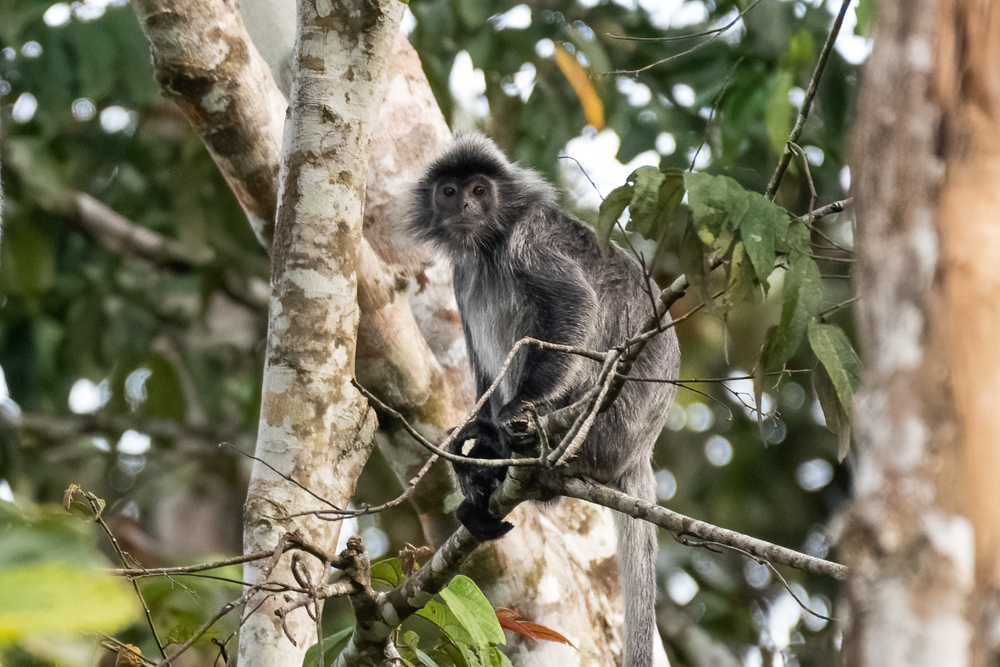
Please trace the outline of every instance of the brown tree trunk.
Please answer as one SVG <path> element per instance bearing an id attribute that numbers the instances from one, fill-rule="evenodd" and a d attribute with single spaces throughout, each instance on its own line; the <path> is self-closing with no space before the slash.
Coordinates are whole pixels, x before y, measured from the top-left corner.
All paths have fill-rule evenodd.
<path id="1" fill-rule="evenodd" d="M 971 523 L 975 537 L 975 587 L 971 616 L 974 626 L 973 665 L 996 665 L 1000 652 L 1000 503 L 1000 345 L 996 345 L 1000 324 L 1000 274 L 995 266 L 1000 254 L 1000 3 L 996 0 L 942 0 L 938 22 L 937 55 L 935 61 L 936 91 L 942 114 L 939 144 L 946 165 L 937 218 L 941 254 L 939 262 L 941 293 L 940 328 L 953 388 L 961 443 L 955 472 L 955 503 Z"/>
<path id="2" fill-rule="evenodd" d="M 855 281 L 860 298 L 860 336 L 867 366 L 863 389 L 856 398 L 857 467 L 855 500 L 849 512 L 839 548 L 852 573 L 845 597 L 849 611 L 844 644 L 845 664 L 863 666 L 996 664 L 996 595 L 1000 587 L 1000 436 L 1000 351 L 994 341 L 1000 326 L 1000 277 L 995 268 L 1000 247 L 1000 2 L 992 0 L 884 0 L 881 4 L 875 46 L 866 70 L 853 146 L 859 253 Z"/>

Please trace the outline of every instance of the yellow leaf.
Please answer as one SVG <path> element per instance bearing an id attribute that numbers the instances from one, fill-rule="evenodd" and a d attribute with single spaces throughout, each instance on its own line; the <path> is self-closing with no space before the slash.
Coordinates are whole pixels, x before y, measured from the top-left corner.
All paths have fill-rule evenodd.
<path id="1" fill-rule="evenodd" d="M 603 104 L 590 81 L 586 71 L 574 57 L 561 47 L 557 45 L 555 49 L 554 56 L 557 65 L 573 88 L 579 98 L 588 123 L 600 132 L 604 127 L 604 115 Z"/>

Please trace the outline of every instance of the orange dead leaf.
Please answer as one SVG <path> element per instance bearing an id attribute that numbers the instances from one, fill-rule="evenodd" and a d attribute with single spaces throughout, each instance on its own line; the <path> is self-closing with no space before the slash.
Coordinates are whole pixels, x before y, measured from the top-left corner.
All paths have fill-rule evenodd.
<path id="1" fill-rule="evenodd" d="M 518 619 L 518 613 L 506 608 L 499 608 L 495 610 L 501 627 L 526 637 L 536 642 L 542 640 L 562 643 L 576 649 L 572 642 L 556 631 L 543 625 Z"/>
<path id="2" fill-rule="evenodd" d="M 577 60 L 564 49 L 557 45 L 554 54 L 555 62 L 574 90 L 579 98 L 588 123 L 600 132 L 604 127 L 604 114 L 603 105 L 584 68 Z"/>

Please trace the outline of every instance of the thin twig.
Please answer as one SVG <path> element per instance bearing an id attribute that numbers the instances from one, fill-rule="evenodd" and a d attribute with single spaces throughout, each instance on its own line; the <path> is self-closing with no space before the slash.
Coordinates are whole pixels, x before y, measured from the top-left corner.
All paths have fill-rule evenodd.
<path id="1" fill-rule="evenodd" d="M 143 664 L 151 667 L 155 667 L 156 663 L 142 655 L 137 649 L 111 636 L 101 633 L 101 639 L 100 643 L 102 647 L 111 652 L 119 656 L 122 652 L 126 652 L 131 656 L 138 658 Z M 121 664 L 126 664 L 123 660 Z"/>
<path id="2" fill-rule="evenodd" d="M 800 220 L 804 222 L 814 222 L 819 219 L 830 215 L 842 212 L 853 203 L 853 198 L 846 199 L 833 202 L 813 211 L 805 216 L 800 216 Z"/>
<path id="3" fill-rule="evenodd" d="M 858 301 L 860 297 L 856 296 L 834 305 L 818 314 L 819 319 L 823 320 L 826 316 Z"/>
<path id="4" fill-rule="evenodd" d="M 735 25 L 752 9 L 761 1 L 757 0 L 745 10 L 737 15 L 733 20 L 724 26 L 701 33 L 703 35 L 711 35 L 710 38 L 698 44 L 687 50 L 635 70 L 616 70 L 608 72 L 608 74 L 620 74 L 635 75 L 652 68 L 678 58 L 682 57 L 710 44 Z M 613 35 L 608 36 L 620 39 L 630 39 L 625 37 Z M 641 40 L 644 38 L 630 38 L 637 40 Z M 700 35 L 692 35 L 689 37 L 696 37 Z"/>
<path id="5" fill-rule="evenodd" d="M 710 139 L 710 133 L 714 122 L 716 118 L 717 109 L 734 76 L 744 59 L 742 55 L 736 62 L 723 82 L 721 87 L 709 107 L 710 113 L 704 128 L 704 140 L 697 148 L 689 163 L 688 172 L 694 172 L 694 168 L 703 146 L 707 145 Z"/>
<path id="6" fill-rule="evenodd" d="M 814 205 L 817 198 L 817 192 L 811 174 L 808 158 L 804 150 L 797 144 L 789 142 L 788 146 L 801 157 L 806 179 L 810 194 L 808 207 L 809 213 L 800 218 L 808 228 L 812 232 L 816 234 L 831 246 L 829 249 L 836 249 L 849 254 L 853 252 L 852 250 L 843 246 L 835 241 L 828 235 L 814 225 L 814 221 L 819 217 L 814 210 Z"/>
<path id="7" fill-rule="evenodd" d="M 333 503 L 312 491 L 303 484 L 292 477 L 280 471 L 265 460 L 254 455 L 241 451 L 227 442 L 223 442 L 218 446 L 223 447 L 228 447 L 248 458 L 262 464 L 275 474 L 294 486 L 331 508 L 329 511 L 340 513 L 347 513 L 339 508 Z"/>
<path id="8" fill-rule="evenodd" d="M 854 263 L 857 261 L 852 257 L 845 258 L 841 257 L 834 257 L 818 255 L 809 255 L 812 259 L 820 261 L 826 261 L 842 263 Z"/>
<path id="9" fill-rule="evenodd" d="M 102 502 L 93 494 L 82 490 L 78 490 L 87 501 L 94 516 L 94 521 L 99 524 L 108 537 L 114 550 L 122 564 L 123 568 L 128 568 L 129 564 L 137 561 L 123 550 L 113 532 L 103 518 L 102 513 Z M 144 615 L 159 652 L 164 659 L 166 658 L 165 651 L 154 624 L 151 611 L 145 599 L 135 578 L 127 576 L 144 611 Z"/>
<path id="10" fill-rule="evenodd" d="M 129 577 L 164 576 L 195 573 L 263 559 L 271 556 L 273 552 L 257 552 L 253 553 L 210 563 L 176 567 L 154 568 L 130 568 L 113 570 L 114 573 Z"/>
<path id="11" fill-rule="evenodd" d="M 620 354 L 610 354 L 601 372 L 604 376 L 600 381 L 600 392 L 593 398 L 592 403 L 577 433 L 572 438 L 566 437 L 563 442 L 548 456 L 548 461 L 557 465 L 566 465 L 576 454 L 585 441 L 608 394 L 613 384 L 616 380 L 614 369 L 621 355 Z"/>
<path id="12" fill-rule="evenodd" d="M 610 33 L 606 33 L 608 37 L 625 41 L 648 42 L 665 42 L 680 41 L 714 34 L 724 32 L 733 26 L 738 20 L 742 18 L 761 2 L 761 0 L 756 0 L 738 15 L 736 19 L 724 26 L 708 30 L 698 33 L 694 33 L 686 35 L 661 37 L 636 37 L 617 35 Z"/>
<path id="13" fill-rule="evenodd" d="M 790 144 L 798 142 L 811 109 L 812 103 L 818 90 L 818 84 L 833 48 L 851 0 L 842 0 L 842 5 L 821 52 L 807 90 L 795 124 L 790 134 L 781 158 L 765 192 L 767 198 L 773 200 L 785 172 L 790 162 L 792 155 Z"/>
<path id="14" fill-rule="evenodd" d="M 433 444 L 423 436 L 404 418 L 402 414 L 390 407 L 372 394 L 355 384 L 370 402 L 374 403 L 376 408 L 399 420 L 407 432 L 426 448 L 435 454 L 449 461 L 484 467 L 532 466 L 539 465 L 537 459 L 531 458 L 503 459 L 480 459 L 467 457 L 453 453 Z M 445 439 L 445 443 L 453 442 L 458 427 Z M 522 339 L 519 343 L 529 340 L 534 339 Z M 472 421 L 468 416 L 465 423 Z M 469 415 L 475 415 L 475 410 Z"/>
<path id="15" fill-rule="evenodd" d="M 257 587 L 251 586 L 243 595 L 236 599 L 229 602 L 208 619 L 168 658 L 164 655 L 164 660 L 158 663 L 157 667 L 165 667 L 184 653 L 214 625 L 219 620 L 235 609 L 244 605 L 252 596 L 258 592 Z"/>
<path id="16" fill-rule="evenodd" d="M 556 157 L 559 159 L 564 159 L 571 160 L 576 163 L 582 174 L 583 174 L 599 197 L 602 201 L 605 199 L 599 188 L 584 168 L 583 166 L 577 158 L 567 155 L 561 155 Z"/>
<path id="17" fill-rule="evenodd" d="M 716 541 L 701 540 L 693 541 L 686 537 L 678 538 L 678 542 L 686 546 L 701 547 L 719 547 L 731 550 L 755 561 L 760 564 L 765 566 L 779 579 L 783 586 L 801 608 L 812 616 L 835 623 L 836 619 L 822 614 L 811 609 L 799 598 L 785 578 L 769 560 L 755 555 L 746 550 L 736 546 Z"/>

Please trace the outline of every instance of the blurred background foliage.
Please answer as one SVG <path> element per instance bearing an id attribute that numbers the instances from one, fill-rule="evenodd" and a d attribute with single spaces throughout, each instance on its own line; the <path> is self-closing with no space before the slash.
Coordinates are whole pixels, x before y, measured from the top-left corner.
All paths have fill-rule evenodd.
<path id="1" fill-rule="evenodd" d="M 73 482 L 107 500 L 106 518 L 124 547 L 149 567 L 238 552 L 248 462 L 236 450 L 251 451 L 258 417 L 268 261 L 213 162 L 174 106 L 159 96 L 144 38 L 124 1 L 1 0 L 0 10 L 0 156 L 4 193 L 0 277 L 0 362 L 8 391 L 0 391 L 0 499 L 2 529 L 29 522 L 30 505 L 58 502 Z M 508 0 L 411 0 L 406 24 L 443 111 L 456 128 L 480 127 L 517 159 L 564 187 L 569 205 L 585 220 L 596 220 L 596 203 L 641 163 L 727 175 L 761 193 L 773 172 L 839 3 L 767 0 L 758 3 L 699 0 L 668 2 L 541 0 L 526 5 Z M 849 487 L 848 468 L 837 461 L 837 439 L 823 427 L 810 376 L 815 361 L 805 349 L 765 386 L 764 405 L 772 413 L 758 428 L 750 380 L 702 381 L 746 376 L 781 305 L 762 298 L 729 311 L 701 313 L 680 326 L 685 380 L 656 453 L 661 502 L 680 512 L 822 557 L 828 551 L 828 527 Z M 806 616 L 767 568 L 739 555 L 680 546 L 663 534 L 660 574 L 664 605 L 700 625 L 745 665 L 833 665 L 837 631 L 822 619 Z M 844 197 L 849 181 L 845 154 L 860 58 L 838 48 L 830 60 L 801 142 L 810 164 L 794 159 L 775 200 L 796 215 Z M 177 641 L 211 614 L 230 591 L 200 579 L 196 587 L 145 583 L 149 603 Z M 151 260 L 109 244 L 88 222 L 88 196 L 125 219 L 180 243 L 170 259 Z M 357 525 L 372 552 L 396 550 L 421 538 L 414 513 L 405 509 Z M 845 255 L 817 250 L 824 278 L 824 302 L 833 308 L 851 297 Z M 377 454 L 359 484 L 359 503 L 393 498 L 399 487 Z M 831 582 L 784 570 L 798 597 L 826 614 L 837 591 Z M 25 645 L 4 655 L 8 665 L 67 662 Z M 819 228 L 842 244 L 852 243 L 847 215 L 819 222 Z M 155 655 L 146 625 L 137 618 L 125 640 Z M 678 258 L 660 255 L 655 268 L 661 285 L 677 276 Z M 679 645 L 670 648 L 675 666 L 699 662 Z M 827 317 L 850 331 L 850 310 L 837 308 Z M 697 294 L 674 306 L 675 317 L 699 304 Z M 872 7 L 865 1 L 856 12 L 865 27 Z M 205 638 L 207 660 L 219 654 Z"/>

